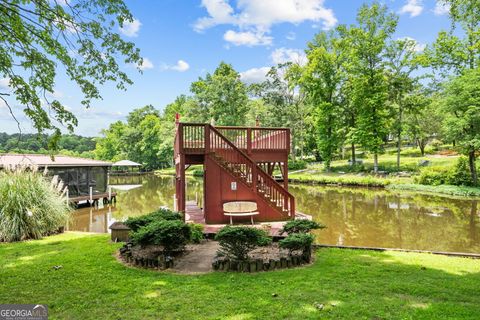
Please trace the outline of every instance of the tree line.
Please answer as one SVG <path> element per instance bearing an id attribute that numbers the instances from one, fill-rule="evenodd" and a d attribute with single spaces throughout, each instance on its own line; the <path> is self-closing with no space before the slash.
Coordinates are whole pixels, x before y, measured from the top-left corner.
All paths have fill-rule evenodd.
<path id="1" fill-rule="evenodd" d="M 243 83 L 238 72 L 229 64 L 222 62 L 213 73 L 209 73 L 191 84 L 191 95 L 181 95 L 161 112 L 149 106 L 133 111 L 126 122 L 116 122 L 103 132 L 103 138 L 99 139 L 96 151 L 99 157 L 105 159 L 127 157 L 140 161 L 153 168 L 159 163 L 171 162 L 173 153 L 174 113 L 180 113 L 183 121 L 214 123 L 218 125 L 255 125 L 257 120 L 264 126 L 291 127 L 293 157 L 312 155 L 323 161 L 328 171 L 331 161 L 349 149 L 351 163 L 355 164 L 358 147 L 374 156 L 374 171 L 378 171 L 378 155 L 384 152 L 388 141 L 393 139 L 396 145 L 397 166 L 400 167 L 402 145 L 405 141 L 415 143 L 423 155 L 428 144 L 433 138 L 452 143 L 469 158 L 469 166 L 473 181 L 478 182 L 475 167 L 476 154 L 480 148 L 480 53 L 479 4 L 475 1 L 448 0 L 443 2 L 450 7 L 451 30 L 439 32 L 436 41 L 420 51 L 418 42 L 410 38 L 394 39 L 399 17 L 384 5 L 377 3 L 362 6 L 357 13 L 356 24 L 340 25 L 333 30 L 320 32 L 309 42 L 305 51 L 307 63 L 291 62 L 272 67 L 263 82 L 250 85 Z"/>

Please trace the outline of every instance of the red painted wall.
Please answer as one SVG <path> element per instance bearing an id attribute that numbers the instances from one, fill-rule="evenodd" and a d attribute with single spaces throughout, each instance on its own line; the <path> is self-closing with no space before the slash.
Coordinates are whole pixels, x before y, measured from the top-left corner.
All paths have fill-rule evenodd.
<path id="1" fill-rule="evenodd" d="M 244 184 L 236 179 L 229 172 L 225 170 L 214 161 L 205 155 L 204 169 L 205 167 L 204 180 L 204 186 L 209 186 L 205 188 L 204 211 L 207 224 L 228 224 L 230 220 L 229 216 L 224 216 L 223 211 L 223 203 L 230 201 L 256 201 L 260 214 L 253 217 L 255 222 L 262 222 L 288 220 L 288 216 L 282 215 L 269 205 L 262 197 L 257 195 Z M 250 217 L 240 218 L 242 217 L 234 217 L 232 221 L 244 222 L 249 223 Z M 237 190 L 231 190 L 231 182 L 237 182 Z"/>

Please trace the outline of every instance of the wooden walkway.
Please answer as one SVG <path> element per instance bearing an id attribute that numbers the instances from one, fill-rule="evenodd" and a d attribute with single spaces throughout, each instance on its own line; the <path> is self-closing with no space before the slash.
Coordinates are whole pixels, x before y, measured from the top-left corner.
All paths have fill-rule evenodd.
<path id="1" fill-rule="evenodd" d="M 97 204 L 100 199 L 103 200 L 108 200 L 109 195 L 108 191 L 103 193 L 93 193 L 92 196 L 92 203 L 97 202 Z M 70 197 L 68 199 L 69 203 L 73 203 L 77 204 L 82 201 L 90 201 L 90 195 L 80 195 L 82 196 Z M 111 195 L 111 200 L 116 203 L 116 198 L 117 194 L 116 192 L 112 192 Z"/>
<path id="2" fill-rule="evenodd" d="M 218 231 L 226 225 L 224 224 L 206 224 L 204 214 L 202 209 L 198 207 L 197 203 L 194 201 L 186 201 L 185 219 L 187 223 L 193 223 L 200 224 L 204 225 L 204 233 L 208 235 L 212 235 L 218 233 Z M 281 235 L 280 232 L 286 222 L 286 221 L 280 222 L 267 222 L 257 223 L 252 226 L 258 228 L 262 228 L 269 232 L 269 235 L 273 237 L 285 237 L 285 235 Z M 306 219 L 310 220 L 313 218 L 310 216 L 296 211 L 296 219 Z M 247 224 L 248 227 L 253 225 Z"/>

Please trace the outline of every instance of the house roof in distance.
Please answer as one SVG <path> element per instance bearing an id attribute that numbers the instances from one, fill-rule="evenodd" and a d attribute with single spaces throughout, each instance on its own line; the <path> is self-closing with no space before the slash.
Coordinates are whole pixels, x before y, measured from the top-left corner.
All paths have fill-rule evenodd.
<path id="1" fill-rule="evenodd" d="M 128 160 L 120 160 L 122 161 L 118 161 L 112 164 L 112 166 L 142 166 L 140 165 L 142 164 L 138 163 Z"/>
<path id="2" fill-rule="evenodd" d="M 50 155 L 32 154 L 0 154 L 0 167 L 15 166 L 26 166 L 33 165 L 39 167 L 85 167 L 100 166 L 104 167 L 106 166 L 110 167 L 112 164 L 109 162 L 97 160 L 73 157 L 69 156 L 58 155 L 54 156 L 53 161 Z"/>

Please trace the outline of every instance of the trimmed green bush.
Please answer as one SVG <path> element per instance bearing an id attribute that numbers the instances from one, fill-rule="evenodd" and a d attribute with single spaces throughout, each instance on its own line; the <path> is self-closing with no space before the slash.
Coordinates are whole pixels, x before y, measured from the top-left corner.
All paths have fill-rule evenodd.
<path id="1" fill-rule="evenodd" d="M 222 253 L 237 260 L 248 260 L 248 253 L 259 246 L 265 246 L 271 243 L 271 239 L 264 230 L 258 229 L 252 227 L 236 226 L 226 226 L 220 230 L 215 237 L 215 240 L 219 241 L 221 254 Z"/>
<path id="2" fill-rule="evenodd" d="M 311 247 L 315 238 L 314 235 L 307 233 L 294 233 L 289 235 L 285 238 L 279 241 L 279 246 L 282 248 L 288 249 L 290 252 L 300 250 L 303 252 L 311 250 Z"/>
<path id="3" fill-rule="evenodd" d="M 321 229 L 325 228 L 325 226 L 317 222 L 311 220 L 303 219 L 299 219 L 297 220 L 293 220 L 289 221 L 284 225 L 282 230 L 280 232 L 281 234 L 285 233 L 289 234 L 302 233 L 307 233 L 315 229 Z"/>
<path id="4" fill-rule="evenodd" d="M 195 169 L 192 171 L 192 175 L 195 177 L 203 177 L 204 175 L 204 170 L 202 169 Z"/>
<path id="5" fill-rule="evenodd" d="M 431 185 L 436 186 L 446 184 L 446 185 L 463 186 L 473 186 L 473 181 L 470 174 L 469 168 L 468 159 L 464 157 L 460 157 L 457 161 L 454 167 L 426 167 L 421 170 L 419 175 L 415 178 L 415 182 L 424 185 Z"/>
<path id="6" fill-rule="evenodd" d="M 460 186 L 473 186 L 474 184 L 470 173 L 468 159 L 465 157 L 460 157 L 454 167 L 450 171 L 446 180 L 446 184 Z"/>
<path id="7" fill-rule="evenodd" d="M 60 227 L 65 226 L 70 213 L 70 209 L 61 194 L 64 185 L 55 178 L 51 179 L 46 177 L 35 170 L 29 170 L 21 169 L 12 171 L 7 169 L 0 172 L 0 241 L 8 242 L 25 240 L 30 239 L 38 239 L 42 237 L 56 232 Z"/>
<path id="8" fill-rule="evenodd" d="M 449 173 L 449 168 L 445 167 L 437 167 L 433 166 L 431 167 L 426 167 L 420 170 L 420 174 L 416 177 L 414 179 L 415 182 L 420 184 L 427 185 L 438 185 L 445 184 Z"/>
<path id="9" fill-rule="evenodd" d="M 291 170 L 299 170 L 306 169 L 307 167 L 307 162 L 303 160 L 294 160 L 296 161 L 290 160 L 288 163 L 288 169 Z"/>
<path id="10" fill-rule="evenodd" d="M 124 223 L 134 232 L 138 230 L 142 227 L 146 226 L 151 223 L 156 221 L 167 220 L 182 220 L 182 216 L 180 213 L 171 211 L 171 210 L 161 208 L 161 209 L 142 216 L 128 218 Z"/>
<path id="11" fill-rule="evenodd" d="M 203 229 L 204 231 L 204 226 L 200 224 L 190 223 L 187 225 L 190 227 L 191 233 L 191 242 L 196 243 L 200 243 L 204 238 Z"/>
<path id="12" fill-rule="evenodd" d="M 131 237 L 132 243 L 144 246 L 147 245 L 159 245 L 163 246 L 165 252 L 169 252 L 183 250 L 185 246 L 191 239 L 191 229 L 185 222 L 178 220 L 161 220 L 159 221 L 155 221 L 150 223 L 145 226 L 139 228 L 138 231 L 132 233 Z"/>

